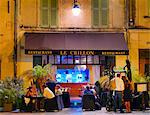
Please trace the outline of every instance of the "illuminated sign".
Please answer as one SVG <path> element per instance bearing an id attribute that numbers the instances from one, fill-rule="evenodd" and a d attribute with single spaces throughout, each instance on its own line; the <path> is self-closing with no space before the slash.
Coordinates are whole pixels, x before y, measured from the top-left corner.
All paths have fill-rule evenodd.
<path id="1" fill-rule="evenodd" d="M 44 55 L 53 55 L 52 51 L 39 51 L 29 50 L 24 53 L 31 55 L 35 54 Z"/>
<path id="2" fill-rule="evenodd" d="M 95 52 L 93 51 L 81 51 L 83 50 L 79 51 L 65 51 L 67 50 L 61 51 L 62 50 L 58 51 L 61 52 L 58 54 L 63 55 L 95 55 Z"/>
<path id="3" fill-rule="evenodd" d="M 102 53 L 100 54 L 105 55 L 128 55 L 126 53 L 128 52 L 124 52 L 118 51 L 119 52 L 115 51 L 117 52 L 112 52 L 102 51 Z"/>
<path id="4" fill-rule="evenodd" d="M 104 51 L 106 50 L 25 50 L 25 54 L 32 55 L 129 55 L 129 52 L 126 50 L 121 51 L 123 50 L 114 50 L 116 51 L 112 50 L 113 51 L 109 50 Z"/>

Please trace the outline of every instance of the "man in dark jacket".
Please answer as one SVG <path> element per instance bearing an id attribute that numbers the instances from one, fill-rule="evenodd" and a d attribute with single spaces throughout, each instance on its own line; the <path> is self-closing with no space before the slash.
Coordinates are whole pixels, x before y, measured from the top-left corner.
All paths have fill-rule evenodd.
<path id="1" fill-rule="evenodd" d="M 55 95 L 55 90 L 56 82 L 50 79 L 47 79 L 46 85 Z"/>

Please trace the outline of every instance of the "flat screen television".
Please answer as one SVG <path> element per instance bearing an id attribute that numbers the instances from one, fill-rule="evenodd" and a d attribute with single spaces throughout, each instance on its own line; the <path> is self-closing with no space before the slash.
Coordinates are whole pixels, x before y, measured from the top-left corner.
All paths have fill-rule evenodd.
<path id="1" fill-rule="evenodd" d="M 56 81 L 60 83 L 85 83 L 89 82 L 89 69 L 82 70 L 70 69 L 57 69 L 56 76 Z"/>
<path id="2" fill-rule="evenodd" d="M 148 83 L 135 83 L 134 87 L 135 85 L 135 91 L 138 92 L 148 91 Z"/>

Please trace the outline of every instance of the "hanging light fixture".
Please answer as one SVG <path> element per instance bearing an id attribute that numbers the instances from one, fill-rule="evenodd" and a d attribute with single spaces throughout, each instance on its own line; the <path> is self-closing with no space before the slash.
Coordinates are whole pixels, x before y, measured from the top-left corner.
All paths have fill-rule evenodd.
<path id="1" fill-rule="evenodd" d="M 72 7 L 72 12 L 74 16 L 78 16 L 80 13 L 80 8 L 77 2 L 77 0 L 74 0 L 73 9 Z"/>

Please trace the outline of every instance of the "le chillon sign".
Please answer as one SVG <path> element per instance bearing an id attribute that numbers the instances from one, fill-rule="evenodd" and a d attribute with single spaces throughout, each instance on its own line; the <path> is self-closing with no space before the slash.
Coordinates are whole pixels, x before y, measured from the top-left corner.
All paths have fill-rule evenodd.
<path id="1" fill-rule="evenodd" d="M 32 55 L 127 55 L 130 53 L 126 50 L 115 50 L 117 51 L 111 50 L 25 50 L 25 54 Z"/>

